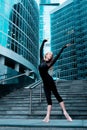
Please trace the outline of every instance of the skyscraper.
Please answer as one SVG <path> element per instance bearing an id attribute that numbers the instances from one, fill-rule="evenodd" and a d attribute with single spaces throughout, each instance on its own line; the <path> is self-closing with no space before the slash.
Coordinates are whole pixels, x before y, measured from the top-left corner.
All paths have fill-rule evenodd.
<path id="1" fill-rule="evenodd" d="M 85 0 L 77 1 L 79 0 L 68 0 L 63 4 L 58 7 L 59 8 L 54 9 L 51 13 L 51 40 L 52 50 L 56 56 L 56 54 L 62 47 L 64 45 L 68 43 L 74 43 L 72 46 L 65 49 L 60 58 L 56 64 L 54 68 L 55 69 L 61 69 L 61 78 L 66 79 L 87 79 L 87 44 L 86 46 L 87 38 L 87 28 L 86 30 L 87 21 L 86 23 L 87 17 L 84 16 L 87 16 L 87 1 Z"/>
<path id="2" fill-rule="evenodd" d="M 75 23 L 74 21 L 75 27 L 75 38 L 76 48 L 77 64 L 77 75 L 78 79 L 87 79 L 87 0 L 83 0 L 79 1 L 77 0 L 73 0 L 74 11 L 74 15 Z"/>
<path id="3" fill-rule="evenodd" d="M 39 39 L 39 12 L 38 7 L 35 1 L 33 0 L 32 1 L 28 0 L 21 0 L 21 3 L 20 0 L 16 0 L 12 1 L 12 0 L 7 1 L 3 0 L 3 1 L 0 0 L 0 50 L 3 50 L 1 51 L 0 52 L 0 66 L 1 70 L 2 70 L 0 74 L 7 75 L 7 77 L 14 75 L 21 72 L 24 73 L 25 71 L 26 70 L 33 71 L 35 77 L 37 77 L 38 73 L 37 71 L 38 63 L 38 57 Z M 11 75 L 8 74 L 10 73 Z"/>
<path id="4" fill-rule="evenodd" d="M 51 4 L 53 3 L 54 5 L 54 2 L 51 0 L 40 0 L 40 36 L 39 34 L 40 38 L 40 44 L 44 38 L 48 39 L 48 41 L 45 46 L 44 53 L 48 52 L 48 50 L 49 52 L 51 48 L 50 47 L 50 41 L 51 43 L 50 38 L 51 40 L 50 36 L 51 38 L 50 33 L 50 11 L 57 5 L 55 4 L 55 6 Z M 59 1 L 55 2 L 58 3 L 58 2 Z"/>
<path id="5" fill-rule="evenodd" d="M 40 5 L 40 23 L 39 21 L 40 25 L 39 28 L 40 26 L 39 30 L 40 29 L 39 33 L 40 32 L 39 34 L 40 38 L 40 44 L 42 41 L 45 37 L 45 32 L 44 28 L 45 24 L 44 22 L 45 14 L 45 7 L 46 6 L 42 5 L 41 4 L 51 3 L 50 2 L 50 0 L 40 0 L 40 3 L 41 7 Z"/>

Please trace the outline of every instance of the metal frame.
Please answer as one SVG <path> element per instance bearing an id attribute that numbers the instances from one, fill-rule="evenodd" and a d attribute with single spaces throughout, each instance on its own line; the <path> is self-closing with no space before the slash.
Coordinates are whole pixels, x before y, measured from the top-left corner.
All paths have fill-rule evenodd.
<path id="1" fill-rule="evenodd" d="M 57 3 L 50 3 L 44 4 L 46 3 L 42 3 L 38 5 L 43 6 L 59 6 L 61 4 Z"/>
<path id="2" fill-rule="evenodd" d="M 42 80 L 38 80 L 40 81 L 37 81 L 32 84 L 28 86 L 30 91 L 30 105 L 29 112 L 31 115 L 32 111 L 32 93 L 33 89 L 34 89 L 38 86 L 40 86 L 40 104 L 42 100 Z"/>
<path id="3" fill-rule="evenodd" d="M 35 73 L 33 71 L 25 70 L 25 73 L 24 73 L 14 76 L 0 80 L 0 83 L 4 82 L 5 81 L 6 81 L 20 77 L 26 75 L 24 76 L 28 76 L 32 73 Z M 4 74 L 0 76 L 8 75 L 9 74 Z"/>

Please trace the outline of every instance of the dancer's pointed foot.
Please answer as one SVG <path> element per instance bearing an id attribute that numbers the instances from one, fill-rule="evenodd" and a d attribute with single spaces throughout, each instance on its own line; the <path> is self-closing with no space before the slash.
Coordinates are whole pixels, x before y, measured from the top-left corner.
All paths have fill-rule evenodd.
<path id="1" fill-rule="evenodd" d="M 72 119 L 67 112 L 64 112 L 64 114 L 66 118 L 68 121 L 72 121 Z"/>
<path id="2" fill-rule="evenodd" d="M 47 123 L 49 122 L 49 117 L 47 116 L 42 120 Z"/>

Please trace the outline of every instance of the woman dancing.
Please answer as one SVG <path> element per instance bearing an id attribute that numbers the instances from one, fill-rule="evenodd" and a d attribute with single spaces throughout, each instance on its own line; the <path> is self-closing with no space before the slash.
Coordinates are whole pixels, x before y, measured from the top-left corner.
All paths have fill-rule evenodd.
<path id="1" fill-rule="evenodd" d="M 67 47 L 71 45 L 72 44 L 67 44 L 64 46 L 63 47 L 54 59 L 53 56 L 52 52 L 50 52 L 46 53 L 44 57 L 43 56 L 43 50 L 44 44 L 47 42 L 46 38 L 45 41 L 44 39 L 40 48 L 40 62 L 39 69 L 40 75 L 43 81 L 44 86 L 44 90 L 48 105 L 47 108 L 47 113 L 43 121 L 45 122 L 49 122 L 50 118 L 50 117 L 52 106 L 51 92 L 53 92 L 54 95 L 59 103 L 61 108 L 62 108 L 64 116 L 65 116 L 68 121 L 72 121 L 72 119 L 67 112 L 65 107 L 63 99 L 62 99 L 57 90 L 55 83 L 53 79 L 49 74 L 48 71 L 50 67 L 52 67 L 57 60 L 60 56 L 63 50 Z"/>

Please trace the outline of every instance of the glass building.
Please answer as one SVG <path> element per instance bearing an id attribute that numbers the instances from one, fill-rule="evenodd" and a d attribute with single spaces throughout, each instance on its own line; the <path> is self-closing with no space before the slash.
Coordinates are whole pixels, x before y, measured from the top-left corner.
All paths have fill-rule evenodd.
<path id="1" fill-rule="evenodd" d="M 73 3 L 74 7 L 74 11 L 75 17 L 74 16 L 75 22 L 75 36 L 76 50 L 77 60 L 77 64 L 78 74 L 77 72 L 78 76 L 78 79 L 87 79 L 87 0 L 83 0 L 79 1 L 78 0 L 74 0 Z"/>
<path id="2" fill-rule="evenodd" d="M 50 11 L 57 6 L 57 5 L 59 1 L 60 0 L 53 1 L 55 0 L 40 0 L 40 27 L 39 25 L 40 29 L 40 33 L 39 34 L 40 38 L 40 42 L 41 44 L 43 39 L 48 39 L 48 41 L 45 45 L 44 50 L 44 54 L 51 50 L 51 45 L 50 44 L 51 40 L 50 27 Z"/>
<path id="3" fill-rule="evenodd" d="M 40 43 L 42 43 L 42 40 L 45 39 L 45 35 L 47 35 L 45 31 L 48 31 L 49 29 L 49 28 L 45 30 L 45 19 L 47 19 L 46 14 L 47 11 L 48 12 L 49 7 L 46 12 L 45 7 L 46 8 L 45 4 L 51 3 L 50 2 L 50 0 L 40 0 L 40 19 L 39 24 L 40 22 L 39 27 L 40 31 L 39 32 L 39 38 L 40 36 L 39 40 L 40 38 Z"/>
<path id="4" fill-rule="evenodd" d="M 39 40 L 41 44 L 43 39 L 44 39 L 43 32 L 44 34 L 43 30 L 44 22 L 43 20 L 44 8 L 43 6 L 40 6 L 40 13 L 38 14 L 40 14 L 39 18 L 40 16 L 39 21 L 40 19 L 39 24 L 40 22 L 39 27 Z M 40 5 L 43 1 L 44 0 L 40 0 Z"/>
<path id="5" fill-rule="evenodd" d="M 62 79 L 71 79 L 69 80 L 78 79 L 87 79 L 87 43 L 87 28 L 86 30 L 87 22 L 87 1 L 85 0 L 77 1 L 79 0 L 68 0 L 63 4 L 61 5 L 51 12 L 51 40 L 52 50 L 54 53 L 55 56 L 63 46 L 64 45 L 68 43 L 73 43 L 73 45 L 65 49 L 61 55 L 58 61 L 55 65 L 54 68 L 55 70 L 59 69 L 61 71 L 61 75 L 60 75 Z"/>
<path id="6" fill-rule="evenodd" d="M 38 57 L 39 39 L 39 15 L 38 6 L 35 0 L 0 0 L 0 51 L 0 71 L 1 69 L 0 75 L 8 75 L 8 73 L 13 74 L 13 73 L 16 74 L 16 72 L 24 73 L 25 70 L 32 71 L 33 71 L 34 77 L 37 77 L 38 75 L 37 69 L 38 65 Z"/>

